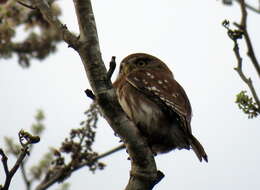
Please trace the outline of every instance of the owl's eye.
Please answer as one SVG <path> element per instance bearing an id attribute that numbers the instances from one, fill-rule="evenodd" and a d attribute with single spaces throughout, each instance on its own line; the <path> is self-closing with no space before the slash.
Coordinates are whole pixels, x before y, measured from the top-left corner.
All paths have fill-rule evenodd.
<path id="1" fill-rule="evenodd" d="M 136 64 L 139 66 L 145 66 L 146 64 L 146 62 L 142 60 L 139 60 Z"/>

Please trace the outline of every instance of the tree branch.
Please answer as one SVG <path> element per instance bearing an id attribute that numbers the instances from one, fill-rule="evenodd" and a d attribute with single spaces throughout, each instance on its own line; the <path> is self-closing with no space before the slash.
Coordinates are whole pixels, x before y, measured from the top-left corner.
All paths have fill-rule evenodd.
<path id="1" fill-rule="evenodd" d="M 21 164 L 21 170 L 22 176 L 26 186 L 26 190 L 30 190 L 31 188 L 31 181 L 28 179 L 27 174 L 25 169 L 25 165 L 23 161 Z"/>
<path id="2" fill-rule="evenodd" d="M 60 180 L 64 175 L 64 170 L 67 170 L 67 168 L 63 168 L 54 172 L 57 172 L 51 176 L 53 177 L 49 177 L 48 179 L 42 181 L 36 188 L 36 190 L 44 190 L 51 186 L 52 185 Z M 112 149 L 111 150 L 97 156 L 91 161 L 87 161 L 87 162 L 80 164 L 82 165 L 77 165 L 77 167 L 75 167 L 68 172 L 66 171 L 68 176 L 69 176 L 74 172 L 90 164 L 90 162 L 94 162 L 95 161 L 103 158 L 125 148 L 125 146 L 123 145 L 119 145 L 119 146 Z"/>
<path id="3" fill-rule="evenodd" d="M 237 61 L 237 66 L 238 67 L 234 68 L 237 72 L 242 80 L 246 83 L 250 90 L 258 107 L 258 111 L 260 114 L 260 102 L 252 82 L 251 78 L 247 78 L 243 72 L 242 69 L 242 59 L 239 52 L 239 47 L 237 42 L 235 39 L 234 44 L 234 48 L 233 48 Z"/>
<path id="4" fill-rule="evenodd" d="M 242 31 L 245 38 L 246 43 L 248 50 L 247 54 L 251 60 L 252 64 L 253 64 L 258 75 L 259 78 L 260 76 L 260 66 L 257 59 L 256 58 L 254 51 L 249 34 L 247 30 L 247 12 L 246 7 L 245 0 L 239 0 L 240 2 L 241 13 L 242 13 L 240 24 L 234 24 Z M 258 107 L 258 111 L 260 114 L 260 102 L 257 94 L 253 85 L 253 83 L 251 79 L 249 77 L 248 80 L 242 71 L 242 59 L 239 54 L 239 50 L 238 46 L 237 41 L 234 41 L 235 45 L 234 47 L 234 51 L 238 61 L 238 67 L 234 69 L 238 72 L 238 73 L 241 78 L 248 86 L 251 92 Z"/>
<path id="5" fill-rule="evenodd" d="M 32 4 L 39 9 L 42 14 L 46 20 L 47 21 L 53 26 L 56 28 L 56 29 L 60 34 L 65 42 L 71 47 L 75 49 L 77 49 L 80 44 L 79 43 L 78 38 L 67 29 L 66 25 L 62 24 L 60 20 L 55 16 L 52 14 L 50 6 L 47 3 L 47 1 L 39 0 L 31 0 Z"/>
<path id="6" fill-rule="evenodd" d="M 258 75 L 259 78 L 260 76 L 260 66 L 256 58 L 254 51 L 249 34 L 247 30 L 247 12 L 246 7 L 245 0 L 239 0 L 240 4 L 241 14 L 241 19 L 240 24 L 234 23 L 234 25 L 239 29 L 237 30 L 231 30 L 229 27 L 229 21 L 224 20 L 223 25 L 228 31 L 228 34 L 234 43 L 234 47 L 233 50 L 235 54 L 237 61 L 237 66 L 235 69 L 238 73 L 240 77 L 246 85 L 247 85 L 251 92 L 255 101 L 255 106 L 253 103 L 253 112 L 260 113 L 260 103 L 259 99 L 252 82 L 251 78 L 247 78 L 243 72 L 242 67 L 242 59 L 240 55 L 239 48 L 237 40 L 242 38 L 244 35 L 247 48 L 247 54 L 249 57 Z"/>
<path id="7" fill-rule="evenodd" d="M 104 114 L 106 119 L 115 132 L 121 137 L 126 145 L 129 154 L 131 158 L 132 164 L 131 173 L 133 174 L 129 181 L 128 185 L 126 189 L 150 189 L 157 176 L 157 171 L 155 161 L 152 153 L 145 140 L 141 135 L 137 128 L 127 117 L 121 108 L 117 100 L 115 92 L 110 81 L 107 77 L 107 72 L 102 60 L 101 57 L 97 32 L 94 16 L 90 0 L 74 0 L 74 3 L 77 15 L 80 31 L 80 38 L 81 44 L 85 44 L 79 49 L 79 53 L 83 62 L 89 81 L 94 93 L 97 97 L 97 101 L 101 108 Z M 142 178 L 138 177 L 142 175 Z"/>
<path id="8" fill-rule="evenodd" d="M 259 14 L 260 12 L 260 4 L 258 9 L 252 6 L 247 3 L 244 2 L 244 7 L 245 7 L 254 12 Z M 235 0 L 236 2 L 240 4 L 241 7 L 241 0 Z"/>
<path id="9" fill-rule="evenodd" d="M 30 144 L 38 143 L 40 139 L 39 138 L 38 136 L 33 136 L 30 134 L 22 130 L 19 133 L 19 140 L 22 146 L 21 151 L 14 165 L 10 171 L 8 168 L 7 159 L 8 159 L 3 150 L 1 148 L 0 150 L 0 154 L 2 157 L 2 161 L 4 168 L 6 177 L 4 186 L 0 188 L 0 190 L 8 190 L 12 179 L 14 175 L 23 161 L 27 154 L 29 154 L 28 150 Z M 25 140 L 26 142 L 24 143 L 23 141 Z"/>
<path id="10" fill-rule="evenodd" d="M 128 152 L 131 158 L 131 171 L 132 175 L 130 178 L 127 189 L 151 189 L 157 179 L 157 170 L 153 154 L 149 147 L 137 128 L 132 121 L 130 121 L 119 105 L 116 95 L 110 80 L 107 76 L 107 71 L 102 60 L 94 15 L 90 0 L 74 0 L 74 4 L 80 29 L 80 37 L 78 41 L 57 19 L 52 16 L 49 6 L 43 0 L 32 0 L 33 4 L 41 11 L 47 21 L 51 23 L 63 36 L 64 40 L 69 44 L 77 48 L 74 48 L 79 54 L 83 63 L 89 81 L 98 103 L 105 116 L 106 119 L 115 132 L 122 138 L 128 150 Z"/>
<path id="11" fill-rule="evenodd" d="M 254 51 L 252 44 L 247 28 L 247 12 L 246 7 L 245 0 L 239 0 L 240 2 L 241 14 L 242 12 L 241 20 L 240 24 L 235 24 L 239 29 L 243 31 L 243 34 L 245 38 L 246 43 L 248 50 L 247 54 L 251 60 L 251 61 L 254 66 L 256 71 L 257 71 L 258 77 L 260 77 L 260 66 L 256 57 Z"/>

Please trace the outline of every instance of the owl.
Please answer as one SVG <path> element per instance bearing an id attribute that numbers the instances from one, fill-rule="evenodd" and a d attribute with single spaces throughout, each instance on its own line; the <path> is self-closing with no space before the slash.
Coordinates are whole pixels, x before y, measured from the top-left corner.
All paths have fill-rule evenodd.
<path id="1" fill-rule="evenodd" d="M 184 90 L 178 82 L 174 78 L 172 73 L 165 63 L 164 63 L 159 59 L 151 55 L 142 53 L 136 53 L 128 56 L 122 60 L 118 76 L 116 80 L 113 84 L 120 104 L 122 108 L 129 118 L 131 120 L 135 123 L 141 133 L 147 141 L 148 145 L 155 154 L 160 153 L 165 153 L 175 149 L 182 149 L 193 150 L 200 161 L 204 160 L 208 162 L 207 155 L 199 141 L 193 136 L 190 124 L 191 120 L 192 112 L 191 106 L 188 98 Z"/>

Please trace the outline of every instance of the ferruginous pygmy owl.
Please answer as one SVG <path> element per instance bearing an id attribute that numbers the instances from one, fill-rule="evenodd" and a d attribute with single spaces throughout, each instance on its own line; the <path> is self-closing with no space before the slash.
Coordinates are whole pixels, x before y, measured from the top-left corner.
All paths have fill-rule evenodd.
<path id="1" fill-rule="evenodd" d="M 176 149 L 192 149 L 196 154 L 201 162 L 203 158 L 207 163 L 207 155 L 200 143 L 192 134 L 190 123 L 192 114 L 190 102 L 183 88 L 178 84 L 169 68 L 162 61 L 155 57 L 144 53 L 135 53 L 137 54 L 132 54 L 123 59 L 120 65 L 120 69 L 119 74 L 114 84 L 120 105 L 127 115 L 136 125 L 142 134 L 147 140 L 148 144 L 154 153 L 164 153 Z"/>

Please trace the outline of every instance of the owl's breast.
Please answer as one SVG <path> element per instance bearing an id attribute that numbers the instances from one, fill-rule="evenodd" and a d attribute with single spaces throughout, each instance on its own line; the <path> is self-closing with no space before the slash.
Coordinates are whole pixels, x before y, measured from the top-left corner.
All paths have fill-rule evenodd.
<path id="1" fill-rule="evenodd" d="M 144 136 L 147 137 L 148 142 L 151 146 L 154 152 L 160 153 L 169 151 L 176 148 L 189 148 L 185 135 L 181 129 L 178 122 L 175 118 L 169 117 L 158 104 L 147 97 L 147 96 L 127 82 L 124 83 L 124 84 L 117 88 L 117 94 L 119 102 L 121 106 L 124 111 L 128 116 L 136 125 Z"/>
<path id="2" fill-rule="evenodd" d="M 128 83 L 125 83 L 122 87 L 117 89 L 117 93 L 119 102 L 122 108 L 128 116 L 144 133 L 149 134 L 154 133 L 160 128 L 162 123 L 166 125 L 170 124 L 161 109 L 156 103 L 151 100 L 144 94 L 134 87 Z"/>

